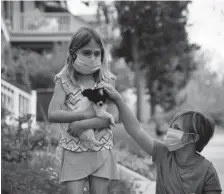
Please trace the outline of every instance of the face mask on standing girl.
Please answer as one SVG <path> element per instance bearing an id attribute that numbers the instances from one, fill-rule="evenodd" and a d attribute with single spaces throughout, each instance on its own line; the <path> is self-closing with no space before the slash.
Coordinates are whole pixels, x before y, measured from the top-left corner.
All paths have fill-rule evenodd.
<path id="1" fill-rule="evenodd" d="M 60 70 L 59 74 L 65 74 L 69 78 L 74 77 L 72 73 L 77 73 L 85 75 L 89 75 L 98 72 L 96 75 L 97 79 L 99 82 L 105 80 L 116 80 L 116 76 L 111 73 L 109 69 L 107 60 L 105 52 L 105 48 L 103 43 L 100 37 L 94 30 L 87 28 L 83 27 L 76 33 L 74 35 L 71 40 L 71 42 L 69 46 L 69 51 L 67 59 L 65 65 L 61 71 Z"/>
<path id="2" fill-rule="evenodd" d="M 82 54 L 77 54 L 77 56 L 73 64 L 73 66 L 77 72 L 81 73 L 82 74 L 92 74 L 99 70 L 101 66 L 101 56 L 99 55 L 95 57 L 95 54 L 94 57 L 91 57 L 85 56 Z"/>

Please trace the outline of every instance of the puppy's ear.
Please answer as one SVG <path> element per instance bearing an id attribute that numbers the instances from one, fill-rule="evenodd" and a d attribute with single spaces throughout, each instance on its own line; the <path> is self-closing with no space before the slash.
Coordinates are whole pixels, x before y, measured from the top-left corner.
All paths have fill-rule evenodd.
<path id="1" fill-rule="evenodd" d="M 86 90 L 82 91 L 82 95 L 86 97 L 88 97 L 92 96 L 93 92 L 93 90 L 91 89 L 84 89 Z"/>
<path id="2" fill-rule="evenodd" d="M 107 93 L 104 88 L 103 90 L 103 94 L 106 98 L 110 98 L 109 97 Z"/>
<path id="3" fill-rule="evenodd" d="M 97 95 L 104 96 L 106 95 L 106 91 L 105 93 L 104 89 L 96 89 L 94 90 Z"/>
<path id="4" fill-rule="evenodd" d="M 101 96 L 105 98 L 108 98 L 109 97 L 104 89 L 99 89 L 98 92 L 100 95 Z"/>

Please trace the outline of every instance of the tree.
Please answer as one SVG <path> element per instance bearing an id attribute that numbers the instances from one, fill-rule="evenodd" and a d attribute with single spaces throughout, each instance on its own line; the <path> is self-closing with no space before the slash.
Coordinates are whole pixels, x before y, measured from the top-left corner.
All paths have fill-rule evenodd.
<path id="1" fill-rule="evenodd" d="M 6 80 L 11 81 L 11 82 L 14 81 L 15 77 L 15 69 L 13 68 L 11 55 L 10 50 L 10 46 L 8 45 L 4 45 L 6 46 L 2 47 L 1 56 L 1 70 L 2 78 Z"/>
<path id="2" fill-rule="evenodd" d="M 110 64 L 112 73 L 116 75 L 117 79 L 116 80 L 116 89 L 120 92 L 122 92 L 129 88 L 132 88 L 133 86 L 133 81 L 134 75 L 133 73 L 127 65 L 124 59 L 122 58 L 120 59 L 118 59 L 112 60 L 111 65 Z"/>
<path id="3" fill-rule="evenodd" d="M 196 64 L 194 61 L 194 51 L 198 49 L 197 46 L 188 42 L 187 35 L 185 28 L 187 21 L 187 9 L 188 1 L 175 1 L 171 2 L 155 1 L 116 1 L 115 5 L 118 15 L 118 22 L 120 25 L 122 40 L 119 46 L 114 48 L 114 56 L 123 57 L 131 64 L 131 68 L 139 75 L 140 70 L 146 74 L 146 84 L 150 98 L 151 116 L 153 117 L 156 113 L 156 106 L 159 105 L 163 107 L 164 111 L 169 111 L 181 102 L 176 97 L 180 89 L 185 86 L 189 79 L 192 71 L 196 69 Z"/>
<path id="4" fill-rule="evenodd" d="M 10 47 L 10 45 L 9 45 L 5 47 L 3 52 L 2 54 L 3 58 L 2 61 L 4 65 L 3 66 L 1 70 L 2 70 L 2 78 L 9 82 L 24 90 L 29 92 L 31 89 L 31 84 L 29 78 L 28 70 L 24 64 L 24 61 L 18 59 L 21 53 L 16 49 Z"/>
<path id="5" fill-rule="evenodd" d="M 24 90 L 29 91 L 32 89 L 45 88 L 50 88 L 54 86 L 54 78 L 55 74 L 59 72 L 63 66 L 65 62 L 67 53 L 66 54 L 68 44 L 62 44 L 60 45 L 55 45 L 54 49 L 48 53 L 45 52 L 41 54 L 31 50 L 24 50 L 19 48 L 15 48 L 7 47 L 2 54 L 4 63 L 6 68 L 2 69 L 3 74 L 3 78 L 20 88 Z"/>
<path id="6" fill-rule="evenodd" d="M 84 1 L 83 2 L 86 6 L 97 5 L 97 11 L 96 16 L 97 20 L 97 24 L 95 28 L 99 33 L 103 39 L 105 44 L 105 47 L 107 51 L 107 55 L 111 55 L 111 48 L 113 48 L 113 44 L 117 42 L 119 42 L 118 37 L 116 37 L 116 32 L 115 32 L 118 28 L 117 29 L 116 12 L 116 7 L 115 9 L 113 2 L 97 1 L 92 2 Z M 112 72 L 113 73 L 117 76 L 116 85 L 116 89 L 120 92 L 122 92 L 128 88 L 131 88 L 133 85 L 133 73 L 127 65 L 125 61 L 124 61 L 122 57 L 121 59 L 111 59 L 109 62 L 110 68 Z"/>
<path id="7" fill-rule="evenodd" d="M 206 66 L 202 64 L 194 74 L 190 80 L 185 88 L 181 91 L 180 95 L 185 96 L 186 96 L 186 100 L 180 107 L 176 107 L 171 111 L 163 115 L 167 120 L 170 120 L 174 115 L 177 112 L 184 109 L 192 109 L 197 110 L 206 114 L 213 118 L 216 124 L 224 126 L 224 106 L 223 102 L 224 96 L 224 80 L 220 80 L 216 73 L 215 72 L 211 72 Z"/>

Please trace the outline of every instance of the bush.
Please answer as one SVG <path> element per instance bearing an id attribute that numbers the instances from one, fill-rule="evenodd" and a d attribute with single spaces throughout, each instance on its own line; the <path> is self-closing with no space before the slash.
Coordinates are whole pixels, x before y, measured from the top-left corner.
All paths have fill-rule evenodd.
<path id="1" fill-rule="evenodd" d="M 42 154 L 41 159 L 36 156 L 32 163 L 28 165 L 24 163 L 17 164 L 19 163 L 14 164 L 6 162 L 3 162 L 2 169 L 2 193 L 19 194 L 36 194 L 40 193 L 45 194 L 65 194 L 66 190 L 64 186 L 58 183 L 58 174 L 56 168 L 50 167 L 49 165 L 55 166 L 50 163 L 53 158 L 47 154 Z M 108 194 L 129 194 L 134 191 L 132 191 L 132 184 L 126 183 L 122 181 L 111 181 L 108 188 Z M 84 194 L 89 194 L 89 188 L 86 182 Z M 44 164 L 42 163 L 44 160 Z"/>
<path id="2" fill-rule="evenodd" d="M 24 163 L 20 163 L 14 164 L 6 162 L 3 162 L 2 167 L 2 189 L 5 193 L 16 194 L 46 194 L 51 193 L 60 194 L 65 193 L 64 188 L 59 185 L 56 180 L 55 175 L 51 168 L 44 169 L 34 168 Z"/>
<path id="3" fill-rule="evenodd" d="M 2 160 L 4 161 L 16 163 L 20 163 L 26 161 L 30 159 L 32 154 L 35 150 L 45 149 L 46 148 L 48 144 L 48 140 L 46 135 L 46 131 L 42 130 L 38 130 L 33 134 L 32 134 L 30 125 L 31 123 L 31 115 L 26 115 L 22 117 L 18 118 L 20 119 L 11 118 L 16 120 L 18 125 L 19 126 L 7 125 L 5 122 L 3 117 L 2 119 L 2 123 L 4 123 L 1 128 L 2 136 Z M 24 123 L 25 123 L 29 124 L 28 125 L 27 129 L 22 127 Z M 2 112 L 4 112 L 3 109 Z"/>
<path id="4" fill-rule="evenodd" d="M 42 125 L 42 127 L 36 131 L 32 135 L 30 126 L 26 129 L 22 128 L 22 123 L 29 121 L 23 118 L 27 116 L 18 119 L 19 126 L 11 126 L 7 125 L 4 121 L 5 117 L 2 116 L 2 154 L 2 194 L 7 194 L 65 194 L 66 190 L 64 186 L 58 183 L 58 176 L 59 162 L 56 156 L 56 148 L 49 143 L 53 140 L 50 138 L 50 133 L 47 126 Z M 110 194 L 128 194 L 132 193 L 132 185 L 128 183 L 121 181 L 111 181 L 109 185 L 108 192 Z M 88 184 L 86 184 L 84 194 L 89 194 Z M 1 111 L 6 115 L 5 110 Z"/>

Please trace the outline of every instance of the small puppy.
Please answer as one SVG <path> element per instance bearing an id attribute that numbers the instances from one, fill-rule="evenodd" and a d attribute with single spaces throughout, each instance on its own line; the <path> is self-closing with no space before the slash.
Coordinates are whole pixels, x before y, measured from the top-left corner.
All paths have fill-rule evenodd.
<path id="1" fill-rule="evenodd" d="M 107 106 L 106 101 L 107 103 L 108 98 L 107 94 L 102 90 L 104 89 L 85 89 L 82 93 L 83 96 L 88 98 L 89 101 L 92 102 L 93 107 L 96 113 L 96 116 L 105 119 L 109 119 L 110 123 L 109 129 L 110 127 L 110 130 L 112 126 L 116 126 L 115 125 L 114 119 L 112 115 L 105 110 L 107 110 Z M 88 129 L 81 134 L 79 138 L 82 140 L 85 140 L 82 142 L 86 145 L 85 146 L 91 149 L 91 147 L 89 144 L 90 142 L 96 146 L 99 146 L 105 144 L 101 142 L 97 141 L 94 135 L 94 130 L 92 129 Z"/>
<path id="2" fill-rule="evenodd" d="M 113 116 L 110 113 L 106 112 L 107 108 L 107 104 L 106 103 L 108 98 L 107 94 L 102 90 L 104 89 L 85 89 L 82 93 L 82 95 L 86 97 L 92 102 L 93 102 L 93 107 L 96 113 L 96 116 L 102 118 L 109 119 L 112 126 L 114 126 L 115 125 Z"/>

